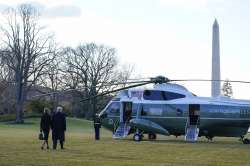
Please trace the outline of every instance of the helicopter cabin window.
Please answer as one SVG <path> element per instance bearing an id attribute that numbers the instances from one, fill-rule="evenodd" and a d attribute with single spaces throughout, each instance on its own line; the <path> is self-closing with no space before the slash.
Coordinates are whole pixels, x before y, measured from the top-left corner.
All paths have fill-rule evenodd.
<path id="1" fill-rule="evenodd" d="M 108 108 L 108 112 L 111 113 L 119 113 L 120 111 L 120 102 L 114 102 L 110 104 Z"/>
<path id="2" fill-rule="evenodd" d="M 163 108 L 162 105 L 158 105 L 144 104 L 141 111 L 141 115 L 144 116 L 161 116 L 163 112 Z"/>
<path id="3" fill-rule="evenodd" d="M 153 90 L 145 90 L 143 96 L 144 99 L 147 100 L 172 100 L 182 98 L 186 97 L 185 96 L 185 95 L 177 93 L 165 91 Z"/>

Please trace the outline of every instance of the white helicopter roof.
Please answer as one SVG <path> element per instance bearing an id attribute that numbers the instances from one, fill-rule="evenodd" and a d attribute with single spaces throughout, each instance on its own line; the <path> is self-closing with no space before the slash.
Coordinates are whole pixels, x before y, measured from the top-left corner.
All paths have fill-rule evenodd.
<path id="1" fill-rule="evenodd" d="M 170 83 L 165 83 L 161 84 L 154 84 L 153 89 L 154 90 L 159 90 L 173 92 L 186 95 L 187 96 L 193 96 L 193 94 L 187 90 L 184 86 L 178 84 Z"/>
<path id="2" fill-rule="evenodd" d="M 120 91 L 116 97 L 116 98 L 120 98 L 123 100 L 129 100 L 134 99 L 140 102 L 158 103 L 179 104 L 191 104 L 189 103 L 196 104 L 205 104 L 220 105 L 224 105 L 245 106 L 250 106 L 250 100 L 245 100 L 233 99 L 226 97 L 222 96 L 214 97 L 202 97 L 196 96 L 189 91 L 183 86 L 178 84 L 168 83 L 164 83 L 162 84 L 155 84 L 153 87 L 149 88 L 129 88 L 131 89 Z M 154 100 L 156 101 L 148 100 L 143 100 L 143 92 L 146 90 L 157 90 L 171 92 L 177 93 L 185 95 L 185 98 L 183 98 L 172 100 L 166 101 L 162 101 Z"/>
<path id="3" fill-rule="evenodd" d="M 135 97 L 138 98 L 142 98 L 144 90 L 157 90 L 171 92 L 182 94 L 186 96 L 195 96 L 192 93 L 187 90 L 184 86 L 176 84 L 170 83 L 164 83 L 162 84 L 154 84 L 154 86 L 150 88 L 131 88 L 126 90 L 120 91 L 117 95 L 118 98 L 122 98 L 126 97 L 131 98 Z"/>

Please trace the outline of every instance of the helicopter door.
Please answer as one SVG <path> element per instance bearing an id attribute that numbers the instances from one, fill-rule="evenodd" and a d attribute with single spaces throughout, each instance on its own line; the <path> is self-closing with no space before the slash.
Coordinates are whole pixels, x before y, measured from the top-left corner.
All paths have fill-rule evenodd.
<path id="1" fill-rule="evenodd" d="M 130 126 L 128 123 L 132 116 L 132 102 L 121 102 L 120 113 L 120 121 L 119 125 L 116 130 L 113 136 L 113 138 L 122 138 L 126 137 L 129 133 L 131 127 Z"/>
<path id="2" fill-rule="evenodd" d="M 199 125 L 200 119 L 200 105 L 196 104 L 192 104 L 190 105 L 189 106 L 189 125 Z"/>
<path id="3" fill-rule="evenodd" d="M 200 114 L 200 105 L 196 104 L 192 104 L 190 105 L 189 106 L 189 114 L 187 119 L 186 128 L 185 140 L 190 142 L 194 142 L 197 141 L 199 133 Z"/>
<path id="4" fill-rule="evenodd" d="M 132 116 L 132 102 L 123 102 L 123 121 L 124 123 L 128 123 Z"/>

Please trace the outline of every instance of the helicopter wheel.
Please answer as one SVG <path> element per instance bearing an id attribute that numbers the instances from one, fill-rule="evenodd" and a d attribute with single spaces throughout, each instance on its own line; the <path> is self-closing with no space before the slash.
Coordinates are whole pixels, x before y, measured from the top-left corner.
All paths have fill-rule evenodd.
<path id="1" fill-rule="evenodd" d="M 247 138 L 246 138 L 242 140 L 243 144 L 250 144 L 250 140 Z"/>
<path id="2" fill-rule="evenodd" d="M 151 140 L 156 140 L 156 136 L 157 138 L 156 134 L 152 133 L 149 133 L 148 135 L 148 139 Z"/>
<path id="3" fill-rule="evenodd" d="M 138 133 L 135 133 L 133 137 L 133 140 L 137 142 L 141 141 L 142 139 L 142 135 Z"/>

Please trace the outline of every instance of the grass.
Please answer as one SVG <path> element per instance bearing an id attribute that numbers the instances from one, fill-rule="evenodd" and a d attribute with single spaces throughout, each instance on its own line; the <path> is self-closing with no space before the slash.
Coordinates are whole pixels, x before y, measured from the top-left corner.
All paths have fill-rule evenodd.
<path id="1" fill-rule="evenodd" d="M 3 122 L 14 121 L 16 117 L 16 114 L 2 114 L 4 115 L 0 115 L 0 122 Z M 26 118 L 39 117 L 42 115 L 38 113 L 27 112 L 25 113 L 24 114 L 25 119 Z"/>
<path id="2" fill-rule="evenodd" d="M 55 151 L 51 150 L 41 150 L 40 148 L 41 142 L 37 139 L 39 128 L 39 120 L 35 118 L 26 119 L 27 124 L 17 125 L 6 123 L 0 123 L 0 166 L 34 166 L 32 165 L 40 166 L 50 165 L 57 166 L 71 165 L 74 166 L 93 166 L 97 165 L 104 166 L 133 165 L 137 166 L 152 165 L 162 166 L 169 165 L 242 165 L 250 165 L 249 155 L 250 153 L 250 145 L 244 145 L 238 141 L 238 138 L 215 138 L 213 143 L 209 143 L 203 138 L 200 139 L 198 143 L 187 143 L 183 141 L 183 138 L 167 137 L 162 136 L 156 141 L 151 141 L 133 142 L 131 137 L 124 140 L 112 140 L 110 132 L 101 128 L 101 141 L 95 141 L 91 122 L 77 119 L 67 119 L 68 126 L 66 136 L 66 150 L 61 151 L 60 149 Z"/>

